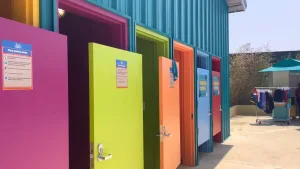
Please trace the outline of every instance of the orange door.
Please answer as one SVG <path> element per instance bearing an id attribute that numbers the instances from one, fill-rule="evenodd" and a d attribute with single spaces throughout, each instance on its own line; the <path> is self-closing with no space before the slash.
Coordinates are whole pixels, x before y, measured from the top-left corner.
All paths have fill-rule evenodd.
<path id="1" fill-rule="evenodd" d="M 159 96 L 160 118 L 160 141 L 161 139 L 160 148 L 160 169 L 175 169 L 179 166 L 180 162 L 180 118 L 180 110 L 179 87 L 179 78 L 174 82 L 173 74 L 171 70 L 172 66 L 172 60 L 163 57 L 159 57 Z M 177 63 L 178 73 L 179 71 L 179 67 Z"/>

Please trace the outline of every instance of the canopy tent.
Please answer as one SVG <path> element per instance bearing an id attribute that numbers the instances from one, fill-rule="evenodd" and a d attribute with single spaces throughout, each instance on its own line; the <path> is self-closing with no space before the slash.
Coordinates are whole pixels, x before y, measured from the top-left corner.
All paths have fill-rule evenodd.
<path id="1" fill-rule="evenodd" d="M 291 71 L 300 71 L 300 60 L 290 59 L 285 59 L 287 60 L 282 60 L 275 64 L 272 65 L 274 66 L 258 71 L 261 72 L 274 72 Z"/>

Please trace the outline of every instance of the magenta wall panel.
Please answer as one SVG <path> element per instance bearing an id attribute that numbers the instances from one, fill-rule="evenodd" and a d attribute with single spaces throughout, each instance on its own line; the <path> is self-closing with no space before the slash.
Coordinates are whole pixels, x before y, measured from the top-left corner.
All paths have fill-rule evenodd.
<path id="1" fill-rule="evenodd" d="M 0 19 L 0 44 L 4 40 L 9 40 L 32 45 L 33 90 L 16 90 L 12 91 L 2 90 L 3 77 L 0 78 L 0 167 L 2 169 L 69 169 L 68 144 L 68 85 L 67 62 L 67 38 L 62 35 L 1 18 Z M 2 76 L 2 53 L 0 53 L 1 57 L 1 66 L 0 73 Z"/>

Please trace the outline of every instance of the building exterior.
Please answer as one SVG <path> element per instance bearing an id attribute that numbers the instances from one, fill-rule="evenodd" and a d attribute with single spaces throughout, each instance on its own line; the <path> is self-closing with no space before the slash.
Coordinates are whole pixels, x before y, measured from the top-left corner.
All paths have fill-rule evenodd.
<path id="1" fill-rule="evenodd" d="M 246 0 L 77 0 L 24 0 L 25 7 L 15 7 L 22 12 L 9 11 L 2 13 L 2 17 L 28 24 L 52 32 L 53 36 L 65 35 L 69 40 L 60 38 L 59 43 L 66 44 L 62 50 L 67 50 L 68 54 L 60 52 L 65 63 L 67 58 L 68 66 L 69 128 L 69 156 L 71 169 L 91 167 L 92 168 L 114 168 L 133 164 L 131 160 L 136 159 L 132 169 L 175 168 L 181 163 L 185 165 L 194 166 L 198 165 L 198 146 L 202 152 L 213 152 L 213 142 L 224 142 L 230 135 L 229 60 L 229 24 L 228 19 L 229 13 L 245 11 L 247 6 Z M 115 84 L 112 78 L 102 74 L 100 68 L 104 67 L 113 74 L 116 69 L 109 67 L 110 57 L 117 59 L 117 70 L 127 71 L 127 65 L 133 65 L 136 74 L 127 81 L 124 88 L 129 88 L 131 81 L 135 81 L 136 94 L 132 91 L 122 94 L 118 93 L 119 89 L 114 89 L 98 90 L 101 79 L 106 79 L 108 84 Z M 99 115 L 95 111 L 109 111 L 103 107 L 109 106 L 125 120 L 111 122 L 116 125 L 106 132 L 103 120 L 108 121 L 114 119 L 103 114 Z M 112 155 L 102 156 L 106 145 L 111 151 L 116 152 L 114 156 L 115 164 L 97 162 L 112 158 Z M 112 137 L 112 132 L 121 128 L 129 137 Z M 111 138 L 104 141 L 107 145 L 96 143 L 100 132 Z M 117 155 L 122 156 L 127 159 L 128 151 L 132 151 L 132 158 L 125 161 Z M 122 139 L 127 146 L 120 148 L 118 144 Z M 97 105 L 95 100 L 100 100 L 105 104 L 101 107 Z M 62 169 L 68 165 L 63 163 L 56 169 Z M 107 54 L 106 58 L 100 59 L 96 56 Z M 178 73 L 180 81 L 172 80 Z M 12 6 L 16 1 L 11 1 L 5 6 Z M 104 93 L 108 94 L 105 100 L 100 96 Z M 98 159 L 93 154 L 99 149 Z M 129 99 L 122 100 L 126 105 L 119 101 L 121 97 Z M 129 60 L 125 64 L 121 61 L 125 58 Z M 143 114 L 132 115 L 135 111 Z M 123 106 L 124 112 L 120 113 L 123 109 L 116 109 Z M 171 82 L 164 79 L 171 77 Z M 130 148 L 133 142 L 136 146 Z M 90 159 L 85 156 L 90 153 Z M 20 18 L 20 14 L 27 14 Z M 143 59 L 129 59 L 131 57 Z M 123 113 L 130 115 L 125 117 Z M 29 161 L 28 167 L 32 166 Z M 155 136 L 157 132 L 159 137 Z"/>

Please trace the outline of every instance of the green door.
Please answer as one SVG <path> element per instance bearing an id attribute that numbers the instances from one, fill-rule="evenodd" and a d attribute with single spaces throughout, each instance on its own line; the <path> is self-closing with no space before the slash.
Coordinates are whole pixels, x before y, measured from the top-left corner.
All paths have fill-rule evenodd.
<path id="1" fill-rule="evenodd" d="M 89 43 L 89 64 L 90 94 L 90 168 L 99 169 L 144 169 L 143 156 L 143 113 L 142 78 L 142 55 L 94 43 Z"/>

